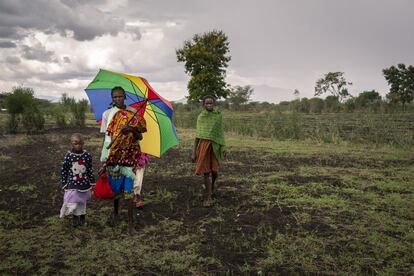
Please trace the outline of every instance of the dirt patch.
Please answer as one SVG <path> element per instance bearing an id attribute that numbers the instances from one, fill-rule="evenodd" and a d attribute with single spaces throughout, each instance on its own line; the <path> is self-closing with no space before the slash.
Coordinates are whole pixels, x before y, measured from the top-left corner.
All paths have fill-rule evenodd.
<path id="1" fill-rule="evenodd" d="M 303 184 L 315 182 L 320 183 L 325 183 L 332 186 L 339 187 L 344 186 L 344 184 L 342 180 L 338 177 L 324 175 L 308 176 L 292 175 L 288 176 L 284 178 L 289 184 Z"/>
<path id="2" fill-rule="evenodd" d="M 176 148 L 169 150 L 161 159 L 153 158 L 146 172 L 143 193 L 147 204 L 137 212 L 136 230 L 159 225 L 160 221 L 170 220 L 180 224 L 179 231 L 168 239 L 179 239 L 182 233 L 196 234 L 200 239 L 195 250 L 202 257 L 220 260 L 206 266 L 208 272 L 214 274 L 243 274 L 241 266 L 255 267 L 260 259 L 266 256 L 266 247 L 277 234 L 290 234 L 302 231 L 324 237 L 335 236 L 339 228 L 342 234 L 353 235 L 338 222 L 351 226 L 358 218 L 356 214 L 339 212 L 335 215 L 329 209 L 310 209 L 280 204 L 270 200 L 261 202 L 260 196 L 253 200 L 252 191 L 252 175 L 268 174 L 274 172 L 282 172 L 279 177 L 290 185 L 305 185 L 309 183 L 321 183 L 328 186 L 342 188 L 346 185 L 339 176 L 331 175 L 303 176 L 295 174 L 300 166 L 342 167 L 347 168 L 360 167 L 379 168 L 389 164 L 393 166 L 408 165 L 413 161 L 397 160 L 379 162 L 371 159 L 355 159 L 337 156 L 309 157 L 298 156 L 264 155 L 260 152 L 236 150 L 232 151 L 220 172 L 219 187 L 216 193 L 216 205 L 212 208 L 204 208 L 202 205 L 204 190 L 202 186 L 203 177 L 194 175 L 194 166 L 189 159 L 190 148 Z M 75 132 L 80 132 L 89 138 L 98 139 L 102 138 L 97 128 L 81 128 L 77 129 L 50 129 L 43 135 L 28 136 L 29 143 L 18 145 L 5 146 L 1 148 L 3 159 L 0 164 L 0 209 L 17 218 L 2 226 L 7 229 L 35 228 L 45 225 L 50 217 L 57 217 L 62 203 L 63 193 L 59 186 L 61 162 L 68 147 L 70 135 Z M 112 201 L 104 201 L 92 200 L 88 205 L 88 209 L 101 214 L 101 217 L 109 217 L 112 207 Z M 99 145 L 87 144 L 86 149 L 91 152 L 94 158 L 95 174 L 100 164 L 98 158 L 100 151 Z M 102 222 L 93 219 L 88 221 L 88 228 L 96 232 L 102 232 Z M 328 254 L 338 255 L 342 252 L 338 246 L 327 247 Z M 126 221 L 125 202 L 122 202 L 121 220 Z M 183 244 L 171 245 L 169 249 L 179 251 L 183 249 Z M 60 263 L 57 258 L 55 262 L 57 269 L 64 268 L 64 263 Z M 84 236 L 82 242 L 87 242 L 88 237 Z M 6 137 L 0 137 L 0 141 L 6 141 Z M 389 235 L 398 237 L 398 232 Z M 280 267 L 278 271 L 283 273 L 284 268 Z"/>

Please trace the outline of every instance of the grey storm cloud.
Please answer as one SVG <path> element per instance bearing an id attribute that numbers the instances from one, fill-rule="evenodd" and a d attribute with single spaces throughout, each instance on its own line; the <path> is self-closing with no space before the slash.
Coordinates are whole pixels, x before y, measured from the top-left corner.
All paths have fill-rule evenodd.
<path id="1" fill-rule="evenodd" d="M 14 42 L 8 41 L 0 41 L 0 48 L 16 48 L 16 44 Z"/>
<path id="2" fill-rule="evenodd" d="M 95 7 L 91 1 L 64 1 L 38 0 L 34 1 L 14 0 L 0 0 L 0 34 L 4 37 L 8 37 L 15 36 L 18 29 L 29 29 L 41 31 L 47 33 L 58 33 L 66 36 L 72 34 L 75 39 L 80 41 L 91 40 L 98 36 L 106 34 L 116 35 L 119 32 L 125 30 L 125 24 L 124 20 L 102 11 Z"/>
<path id="3" fill-rule="evenodd" d="M 7 57 L 6 57 L 5 61 L 7 62 L 5 63 L 12 64 L 20 64 L 21 61 L 19 57 L 13 56 L 9 56 Z"/>
<path id="4" fill-rule="evenodd" d="M 29 60 L 36 60 L 44 62 L 54 62 L 55 60 L 53 51 L 49 51 L 43 46 L 39 44 L 34 47 L 30 47 L 26 45 L 21 45 L 22 55 L 23 57 Z"/>
<path id="5" fill-rule="evenodd" d="M 63 59 L 64 63 L 71 63 L 71 60 L 68 56 L 64 56 Z"/>

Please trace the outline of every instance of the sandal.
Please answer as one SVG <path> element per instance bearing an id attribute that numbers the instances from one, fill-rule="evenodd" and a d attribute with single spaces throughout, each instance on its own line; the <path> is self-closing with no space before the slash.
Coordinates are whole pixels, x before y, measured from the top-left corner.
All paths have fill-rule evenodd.
<path id="1" fill-rule="evenodd" d="M 139 196 L 137 196 L 134 201 L 135 202 L 135 206 L 138 208 L 142 207 L 145 204 L 143 199 Z"/>

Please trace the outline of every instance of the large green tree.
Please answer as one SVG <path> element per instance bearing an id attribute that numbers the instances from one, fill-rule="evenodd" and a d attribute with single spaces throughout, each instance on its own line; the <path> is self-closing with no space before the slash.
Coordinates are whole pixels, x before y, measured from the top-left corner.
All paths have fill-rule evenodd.
<path id="1" fill-rule="evenodd" d="M 228 86 L 225 81 L 226 69 L 231 58 L 229 55 L 229 44 L 227 36 L 221 31 L 214 30 L 201 35 L 197 34 L 190 40 L 184 42 L 183 48 L 176 50 L 177 60 L 185 63 L 185 72 L 191 76 L 188 86 L 189 94 L 188 101 L 199 101 L 204 95 L 212 95 L 218 98 L 226 98 L 229 93 Z"/>
<path id="2" fill-rule="evenodd" d="M 329 72 L 322 78 L 317 80 L 315 87 L 315 96 L 318 96 L 328 92 L 333 96 L 338 98 L 341 101 L 350 95 L 348 91 L 347 85 L 352 85 L 352 83 L 346 81 L 345 77 L 343 72 Z"/>
<path id="3" fill-rule="evenodd" d="M 414 98 L 414 67 L 410 65 L 407 67 L 403 64 L 398 64 L 397 67 L 393 66 L 389 68 L 383 69 L 383 73 L 385 78 L 390 86 L 390 90 L 386 97 L 393 102 L 397 103 L 401 103 L 404 110 L 406 104 L 412 102 Z"/>

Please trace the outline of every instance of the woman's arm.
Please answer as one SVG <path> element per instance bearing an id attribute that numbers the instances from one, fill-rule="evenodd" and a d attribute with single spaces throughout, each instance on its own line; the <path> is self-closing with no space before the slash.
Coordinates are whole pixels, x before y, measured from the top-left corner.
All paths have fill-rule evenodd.
<path id="1" fill-rule="evenodd" d="M 194 162 L 196 161 L 197 157 L 197 149 L 199 142 L 200 139 L 199 138 L 195 138 L 194 146 L 193 147 L 191 156 L 191 160 Z"/>

